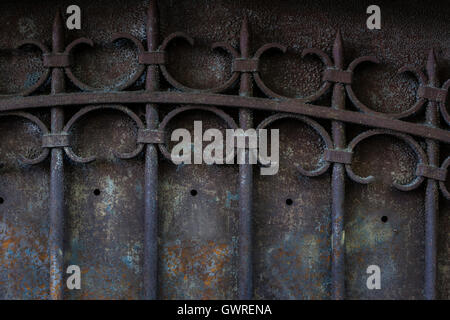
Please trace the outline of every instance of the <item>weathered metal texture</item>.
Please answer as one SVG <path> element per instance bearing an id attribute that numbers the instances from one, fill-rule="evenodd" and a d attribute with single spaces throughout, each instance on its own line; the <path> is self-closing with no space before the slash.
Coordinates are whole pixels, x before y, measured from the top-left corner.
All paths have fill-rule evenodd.
<path id="1" fill-rule="evenodd" d="M 125 160 L 117 159 L 110 150 L 127 152 L 132 149 L 137 131 L 132 121 L 113 110 L 100 110 L 85 116 L 73 129 L 77 154 L 84 156 L 96 156 L 97 160 L 88 164 L 78 164 L 71 161 L 66 162 L 66 204 L 65 265 L 80 265 L 84 286 L 83 290 L 65 290 L 64 295 L 66 299 L 141 299 L 145 297 L 143 278 L 144 270 L 144 194 L 145 190 L 144 165 L 144 158 Z"/>
<path id="2" fill-rule="evenodd" d="M 239 262 L 238 285 L 238 298 L 246 300 L 251 299 L 253 295 L 253 250 L 252 213 L 253 165 L 249 163 L 249 150 L 247 147 L 244 151 L 237 155 L 237 157 L 243 157 L 239 169 L 239 191 L 238 195 L 239 199 Z M 240 44 L 241 62 L 250 59 L 250 52 L 251 48 L 250 35 L 247 18 L 248 17 L 244 16 L 240 34 Z M 239 96 L 249 97 L 253 95 L 252 73 L 257 71 L 255 68 L 241 68 Z M 239 109 L 239 127 L 245 130 L 253 128 L 253 116 L 252 111 L 245 108 Z"/>
<path id="3" fill-rule="evenodd" d="M 324 147 L 319 135 L 307 125 L 294 119 L 280 119 L 266 128 L 280 129 L 280 161 L 279 172 L 272 176 L 260 176 L 259 169 L 255 170 L 254 202 L 255 268 L 255 294 L 254 298 L 261 299 L 331 299 L 331 241 L 330 174 L 326 173 L 319 177 L 309 177 L 301 175 L 298 170 L 298 166 L 303 165 L 307 169 L 313 169 L 320 160 Z M 305 148 L 297 148 L 297 144 L 303 144 Z"/>
<path id="4" fill-rule="evenodd" d="M 437 217 L 439 210 L 439 199 L 438 180 L 432 176 L 428 176 L 426 189 L 425 208 L 425 295 L 426 299 L 436 299 L 436 294 L 437 246 Z M 440 123 L 439 107 L 437 103 L 444 103 L 446 99 L 437 99 L 433 95 L 429 95 L 428 99 L 428 103 L 426 111 L 426 123 L 432 127 L 439 127 Z M 435 89 L 439 85 L 437 78 L 436 62 L 433 50 L 431 50 L 428 57 L 426 68 L 429 88 Z M 426 142 L 427 148 L 427 154 L 429 161 L 430 168 L 439 168 L 440 164 L 439 153 L 439 142 L 428 139 Z"/>
<path id="5" fill-rule="evenodd" d="M 0 224 L 0 241 L 1 245 L 0 266 L 0 296 L 4 299 L 47 299 L 49 295 L 48 233 L 49 229 L 48 218 L 49 190 L 48 185 L 49 177 L 48 162 L 34 166 L 25 166 L 17 164 L 17 154 L 33 156 L 39 153 L 39 145 L 41 138 L 41 133 L 38 126 L 26 120 L 13 116 L 3 117 L 0 126 L 0 133 L 2 137 L 0 143 L 1 149 L 0 154 L 2 166 L 0 170 L 2 177 L 1 181 L 0 204 L 1 215 Z M 21 133 L 19 137 L 16 130 L 20 130 Z"/>
<path id="6" fill-rule="evenodd" d="M 1 31 L 2 58 L 13 63 L 0 63 L 0 84 L 6 94 L 0 98 L 0 115 L 25 118 L 24 122 L 1 122 L 2 137 L 1 208 L 1 298 L 146 298 L 287 298 L 291 299 L 422 298 L 449 298 L 449 260 L 447 171 L 450 117 L 447 110 L 449 81 L 440 86 L 437 80 L 450 78 L 448 27 L 449 8 L 441 5 L 380 2 L 384 14 L 382 31 L 365 30 L 365 8 L 370 4 L 358 1 L 342 3 L 286 1 L 279 5 L 268 1 L 161 1 L 159 10 L 154 1 L 81 1 L 83 29 L 62 34 L 61 20 L 53 28 L 52 52 L 44 43 L 50 43 L 51 17 L 48 12 L 72 3 L 46 1 L 45 10 L 32 2 L 2 3 L 0 9 L 8 28 Z M 193 121 L 201 119 L 205 127 L 280 128 L 280 172 L 274 176 L 260 176 L 255 166 L 176 166 L 169 161 L 164 141 L 175 127 L 192 128 Z M 64 265 L 80 264 L 83 279 L 81 291 L 62 290 Z M 366 290 L 366 268 L 374 263 L 382 268 L 382 290 Z M 413 72 L 419 84 L 404 75 L 391 76 L 396 70 Z M 439 69 L 432 53 L 425 59 L 430 48 L 436 48 Z M 358 67 L 362 61 L 378 62 L 373 53 L 382 63 Z M 35 46 L 39 51 L 24 53 L 23 49 Z M 34 138 L 16 138 L 20 131 Z M 25 150 L 26 158 L 16 155 Z M 320 63 L 309 56 L 318 55 Z"/>
<path id="7" fill-rule="evenodd" d="M 216 166 L 194 165 L 176 165 L 163 161 L 161 165 L 159 196 L 160 202 L 160 217 L 159 232 L 161 247 L 160 246 L 159 299 L 230 299 L 237 298 L 238 269 L 239 265 L 237 257 L 238 247 L 239 212 L 238 173 L 237 166 L 224 165 Z M 193 110 L 180 114 L 172 120 L 167 131 L 171 132 L 174 128 L 186 128 L 193 134 L 193 120 L 203 120 L 203 128 L 228 128 L 227 124 L 221 119 L 201 110 Z"/>
<path id="8" fill-rule="evenodd" d="M 64 267 L 63 263 L 64 255 L 63 241 L 64 233 L 64 218 L 65 214 L 64 205 L 64 174 L 63 151 L 62 147 L 51 147 L 51 154 L 50 177 L 50 206 L 49 211 L 50 223 L 49 227 L 50 281 L 50 297 L 54 300 L 59 300 L 63 298 L 63 277 Z M 64 49 L 64 27 L 60 11 L 56 13 L 52 31 L 52 50 L 51 55 L 55 56 L 62 53 Z M 60 65 L 55 61 L 49 65 L 44 61 L 44 66 L 51 68 L 52 72 L 51 81 L 51 94 L 59 94 L 65 92 L 65 82 L 64 73 Z M 64 126 L 64 111 L 59 107 L 53 107 L 51 110 L 51 134 L 56 135 L 60 134 Z"/>
<path id="9" fill-rule="evenodd" d="M 347 298 L 358 299 L 423 299 L 424 277 L 424 209 L 424 187 L 407 193 L 387 188 L 395 178 L 401 181 L 407 181 L 413 178 L 416 159 L 406 145 L 400 140 L 392 139 L 387 136 L 377 136 L 360 145 L 354 160 L 356 162 L 355 171 L 363 175 L 373 175 L 377 178 L 373 183 L 363 186 L 348 183 L 346 190 L 346 207 L 345 222 L 346 276 Z M 382 265 L 385 273 L 383 283 L 386 289 L 384 293 L 377 290 L 368 290 L 360 285 L 362 281 L 367 279 L 366 267 L 372 264 Z M 382 149 L 384 161 L 380 161 L 379 154 Z"/>
<path id="10" fill-rule="evenodd" d="M 335 161 L 332 173 L 332 183 L 331 187 L 332 191 L 332 222 L 332 267 L 333 299 L 343 299 L 345 294 L 344 277 L 345 279 L 345 255 L 344 246 L 345 242 L 344 225 L 344 221 L 345 185 L 345 169 L 344 162 Z M 345 152 L 346 145 L 345 128 L 343 123 L 338 121 L 332 121 L 332 133 L 334 145 L 334 149 L 340 152 Z M 339 78 L 335 77 L 332 96 L 332 107 L 336 109 L 345 109 L 345 101 L 344 82 Z M 338 32 L 333 48 L 333 58 L 336 70 L 342 73 L 344 55 L 341 34 Z"/>

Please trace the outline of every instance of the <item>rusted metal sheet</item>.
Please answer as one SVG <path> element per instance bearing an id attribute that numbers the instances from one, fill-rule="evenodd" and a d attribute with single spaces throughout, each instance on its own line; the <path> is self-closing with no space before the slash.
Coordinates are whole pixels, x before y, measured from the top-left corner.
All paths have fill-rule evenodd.
<path id="1" fill-rule="evenodd" d="M 371 31 L 365 28 L 367 2 L 287 1 L 278 4 L 268 1 L 102 1 L 78 1 L 82 14 L 82 30 L 66 30 L 61 12 L 72 2 L 48 1 L 39 5 L 31 1 L 1 2 L 0 57 L 0 197 L 0 299 L 17 299 L 449 299 L 449 195 L 447 178 L 449 134 L 448 94 L 450 73 L 449 6 L 419 2 L 380 2 L 384 22 L 381 30 Z M 280 132 L 280 170 L 275 176 L 261 176 L 255 165 L 176 165 L 170 162 L 168 137 L 175 128 L 186 128 L 192 132 L 194 120 L 202 120 L 205 128 L 278 128 Z M 82 289 L 69 291 L 64 284 L 68 265 L 79 265 L 82 273 Z M 366 268 L 372 264 L 382 267 L 382 290 L 368 290 Z"/>
<path id="2" fill-rule="evenodd" d="M 160 218 L 159 231 L 160 237 L 159 288 L 159 297 L 166 299 L 232 299 L 237 297 L 238 237 L 238 210 L 239 206 L 238 187 L 238 170 L 237 166 L 222 165 L 218 166 L 186 165 L 181 164 L 176 166 L 163 161 L 161 170 L 159 194 L 160 204 Z M 203 120 L 204 129 L 209 128 L 223 128 L 227 126 L 222 120 L 197 110 L 194 110 L 177 116 L 170 125 L 169 131 L 178 128 L 186 128 L 193 132 L 193 120 Z"/>

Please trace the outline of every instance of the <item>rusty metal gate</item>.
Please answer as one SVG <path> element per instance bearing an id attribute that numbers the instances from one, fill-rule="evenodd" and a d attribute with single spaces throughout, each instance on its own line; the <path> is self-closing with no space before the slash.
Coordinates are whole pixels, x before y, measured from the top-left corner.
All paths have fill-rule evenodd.
<path id="1" fill-rule="evenodd" d="M 366 1 L 331 2 L 327 1 L 160 1 L 158 8 L 155 1 L 82 1 L 76 1 L 82 11 L 82 30 L 66 30 L 64 13 L 69 1 L 3 1 L 0 5 L 0 111 L 0 299 L 445 299 L 449 299 L 450 193 L 446 183 L 450 140 L 448 104 L 450 69 L 450 10 L 447 3 L 379 1 L 383 19 L 382 30 L 366 29 Z M 259 176 L 256 165 L 174 165 L 170 160 L 170 132 L 176 128 L 192 129 L 194 120 L 202 120 L 205 128 L 278 128 L 280 133 L 280 168 L 275 176 Z M 66 267 L 77 264 L 81 270 L 82 288 L 76 291 L 65 287 Z M 381 290 L 367 289 L 367 267 L 376 264 L 381 270 Z"/>

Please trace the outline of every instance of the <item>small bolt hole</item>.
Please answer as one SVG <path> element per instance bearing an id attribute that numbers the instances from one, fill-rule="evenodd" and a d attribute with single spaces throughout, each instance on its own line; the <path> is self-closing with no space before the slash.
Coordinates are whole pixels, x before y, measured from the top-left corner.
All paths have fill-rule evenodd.
<path id="1" fill-rule="evenodd" d="M 190 191 L 191 196 L 196 196 L 198 194 L 197 190 L 194 189 Z"/>
<path id="2" fill-rule="evenodd" d="M 96 195 L 97 196 L 101 194 L 99 193 L 101 193 L 99 189 L 95 189 L 93 192 L 95 196 Z"/>
<path id="3" fill-rule="evenodd" d="M 0 204 L 3 204 L 4 202 L 4 200 L 1 196 L 0 198 Z"/>
<path id="4" fill-rule="evenodd" d="M 388 221 L 388 217 L 386 216 L 382 216 L 381 219 L 382 222 L 385 223 Z"/>
<path id="5" fill-rule="evenodd" d="M 293 200 L 289 198 L 287 199 L 286 200 L 286 205 L 291 206 L 293 204 Z"/>

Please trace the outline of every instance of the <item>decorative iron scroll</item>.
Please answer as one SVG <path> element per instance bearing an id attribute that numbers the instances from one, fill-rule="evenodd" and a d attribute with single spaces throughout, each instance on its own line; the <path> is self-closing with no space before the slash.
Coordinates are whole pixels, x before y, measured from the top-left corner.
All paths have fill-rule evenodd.
<path id="1" fill-rule="evenodd" d="M 194 39 L 180 31 L 167 36 L 159 47 L 156 41 L 146 50 L 140 40 L 127 33 L 115 33 L 111 40 L 125 39 L 131 41 L 138 49 L 138 68 L 128 82 L 107 89 L 95 88 L 79 80 L 72 71 L 74 48 L 81 44 L 94 45 L 92 40 L 85 38 L 76 39 L 61 52 L 49 50 L 47 46 L 35 40 L 26 40 L 18 44 L 18 48 L 29 46 L 37 47 L 42 53 L 44 72 L 35 85 L 13 95 L 0 95 L 0 116 L 17 116 L 25 118 L 37 124 L 42 133 L 42 153 L 33 160 L 20 156 L 20 161 L 27 164 L 36 164 L 43 161 L 52 149 L 61 148 L 72 161 L 86 163 L 96 160 L 94 155 L 85 158 L 75 154 L 72 148 L 71 127 L 90 111 L 108 108 L 121 112 L 132 119 L 138 128 L 135 150 L 128 153 L 113 152 L 120 159 L 127 159 L 137 156 L 148 145 L 157 145 L 163 156 L 170 159 L 170 154 L 165 145 L 166 126 L 178 113 L 194 109 L 213 113 L 224 120 L 230 128 L 238 128 L 234 120 L 217 106 L 270 110 L 276 112 L 262 121 L 255 129 L 261 129 L 280 119 L 292 118 L 309 126 L 319 134 L 325 146 L 321 159 L 314 170 L 310 171 L 297 167 L 300 173 L 307 176 L 317 176 L 326 172 L 334 164 L 344 167 L 347 177 L 358 183 L 366 184 L 374 181 L 374 176 L 361 177 L 352 170 L 353 154 L 358 144 L 364 140 L 376 135 L 390 135 L 402 140 L 413 150 L 417 160 L 415 178 L 408 184 L 393 183 L 394 188 L 404 191 L 414 190 L 425 180 L 436 182 L 443 196 L 450 200 L 450 193 L 445 185 L 450 156 L 440 166 L 429 161 L 430 156 L 412 136 L 418 136 L 437 144 L 439 142 L 450 143 L 450 131 L 439 128 L 438 122 L 413 123 L 400 120 L 422 111 L 427 106 L 439 111 L 446 123 L 450 126 L 450 116 L 445 105 L 450 84 L 448 79 L 440 88 L 436 79 L 436 65 L 433 49 L 429 54 L 426 74 L 416 67 L 405 66 L 398 72 L 412 72 L 420 82 L 416 102 L 403 113 L 382 113 L 374 111 L 360 101 L 352 88 L 356 67 L 363 62 L 379 63 L 378 58 L 367 56 L 357 58 L 344 69 L 342 40 L 339 31 L 333 49 L 333 59 L 322 51 L 314 48 L 305 49 L 301 56 L 316 55 L 325 65 L 321 87 L 310 96 L 301 98 L 289 98 L 276 93 L 266 85 L 260 73 L 259 62 L 265 52 L 274 49 L 286 52 L 287 47 L 274 43 L 265 44 L 252 55 L 244 54 L 225 42 L 213 43 L 212 49 L 222 48 L 232 56 L 231 77 L 219 86 L 203 90 L 191 88 L 179 82 L 169 73 L 168 46 L 170 42 L 181 39 L 194 46 Z M 42 107 L 61 107 L 80 104 L 88 106 L 82 108 L 65 124 L 61 132 L 53 133 L 36 117 L 19 109 Z M 156 103 L 162 106 L 172 104 L 185 105 L 171 112 L 155 127 L 150 128 L 132 111 L 121 103 Z M 337 127 L 343 130 L 343 123 L 357 123 L 373 127 L 355 137 L 350 143 L 339 145 L 321 125 L 309 116 L 335 121 Z M 81 93 L 60 93 L 48 95 L 31 95 L 45 84 L 53 69 L 61 70 L 74 85 L 80 89 Z M 162 92 L 157 90 L 123 91 L 134 84 L 153 65 L 157 78 L 160 74 L 176 91 Z M 250 79 L 268 98 L 258 98 L 222 94 L 235 86 L 243 74 L 251 75 Z M 330 92 L 333 87 L 333 107 L 311 104 Z M 155 1 L 151 1 L 147 24 L 155 25 L 158 17 Z M 358 112 L 345 110 L 345 93 Z M 429 279 L 426 297 L 434 298 L 434 284 Z M 62 32 L 63 26 L 60 21 L 54 25 L 54 33 Z M 427 264 L 433 274 L 433 258 L 427 258 Z M 148 28 L 148 37 L 155 37 L 155 30 Z M 342 293 L 336 293 L 336 298 L 343 298 Z M 428 250 L 435 250 L 434 244 Z"/>
<path id="2" fill-rule="evenodd" d="M 144 47 L 140 41 L 129 34 L 119 33 L 113 35 L 112 40 L 127 39 L 133 42 L 138 49 L 140 67 L 130 81 L 115 87 L 115 91 L 120 91 L 133 85 L 144 73 L 146 65 L 157 65 L 161 68 L 162 74 L 169 83 L 176 89 L 183 92 L 221 93 L 229 89 L 236 83 L 240 73 L 252 73 L 259 89 L 269 97 L 281 100 L 292 100 L 275 93 L 265 84 L 259 72 L 259 59 L 267 50 L 276 49 L 286 52 L 287 48 L 279 44 L 270 43 L 259 48 L 253 57 L 249 59 L 241 58 L 237 50 L 227 43 L 221 42 L 213 44 L 213 48 L 224 48 L 233 56 L 233 74 L 230 79 L 218 87 L 200 90 L 191 88 L 181 84 L 169 73 L 166 67 L 168 63 L 166 49 L 169 43 L 177 38 L 181 38 L 193 44 L 194 40 L 180 31 L 167 36 L 157 51 L 145 51 Z M 379 63 L 378 59 L 367 56 L 355 59 L 349 66 L 347 70 L 343 70 L 336 66 L 328 56 L 323 51 L 312 48 L 303 50 L 302 57 L 311 54 L 318 56 L 326 67 L 323 76 L 323 83 L 317 92 L 305 98 L 294 98 L 302 102 L 312 102 L 327 94 L 333 83 L 339 83 L 343 84 L 351 101 L 357 109 L 364 113 L 371 114 L 388 118 L 399 119 L 415 114 L 421 110 L 428 100 L 439 104 L 439 109 L 445 121 L 450 125 L 450 116 L 445 106 L 447 93 L 450 86 L 450 79 L 445 82 L 441 89 L 426 85 L 428 77 L 417 67 L 406 66 L 402 68 L 398 72 L 411 72 L 416 75 L 419 81 L 418 99 L 414 105 L 402 113 L 382 113 L 373 111 L 359 100 L 352 88 L 353 76 L 355 69 L 360 63 L 367 62 Z M 51 53 L 47 46 L 37 41 L 31 40 L 22 41 L 18 47 L 29 45 L 37 46 L 43 53 L 42 57 L 46 70 L 34 86 L 19 93 L 13 98 L 9 95 L 3 95 L 4 99 L 0 100 L 0 109 L 20 109 L 20 96 L 26 96 L 30 95 L 41 87 L 49 77 L 51 68 L 64 68 L 65 74 L 79 89 L 98 92 L 100 90 L 82 82 L 71 72 L 72 62 L 72 49 L 79 44 L 87 44 L 94 47 L 92 40 L 85 38 L 80 38 L 68 45 L 63 54 Z M 108 108 L 121 111 L 133 119 L 140 130 L 140 137 L 145 126 L 138 116 L 125 106 L 107 105 L 85 107 L 70 119 L 59 136 L 49 134 L 47 129 L 41 121 L 32 115 L 24 112 L 6 112 L 0 115 L 15 115 L 24 117 L 38 124 L 43 134 L 43 153 L 36 159 L 19 158 L 22 163 L 35 164 L 43 161 L 50 148 L 63 147 L 67 154 L 73 161 L 85 163 L 95 161 L 94 157 L 82 158 L 74 154 L 70 145 L 70 128 L 81 116 L 91 111 L 104 108 Z M 332 150 L 331 139 L 324 128 L 315 122 L 305 117 L 286 114 L 276 114 L 263 121 L 257 128 L 262 128 L 275 120 L 288 117 L 298 119 L 305 122 L 318 132 L 326 144 L 327 148 L 323 156 L 325 163 L 322 167 L 311 172 L 298 168 L 303 175 L 313 176 L 318 175 L 326 171 L 330 162 L 342 162 L 337 158 L 344 157 L 348 175 L 353 180 L 360 183 L 370 183 L 374 177 L 360 178 L 351 169 L 351 156 L 342 155 L 343 152 L 351 154 L 357 143 L 350 144 L 348 150 L 342 151 L 338 154 L 336 150 Z M 135 156 L 143 150 L 143 144 L 148 143 L 162 144 L 164 141 L 157 139 L 144 140 L 140 138 L 136 150 L 129 154 L 114 153 L 118 158 L 127 159 Z M 414 140 L 409 136 L 391 133 L 405 141 L 410 146 L 414 145 L 418 148 L 413 148 L 417 155 L 422 155 L 418 159 L 418 164 L 427 163 L 426 156 Z M 441 191 L 446 198 L 450 199 L 449 194 L 445 186 L 446 175 L 442 173 L 439 178 Z M 31 100 L 36 101 L 38 97 L 40 102 L 34 105 L 47 106 L 45 96 L 31 96 Z M 435 168 L 446 172 L 450 160 L 446 159 L 440 168 Z M 164 135 L 165 124 L 169 121 L 163 121 L 162 132 L 153 132 L 154 136 Z M 159 146 L 166 158 L 170 158 L 169 153 L 164 146 Z M 450 142 L 450 134 L 446 131 L 444 142 Z M 96 104 L 98 100 L 96 94 L 89 103 Z M 197 108 L 218 113 L 217 109 Z M 60 94 L 66 96 L 69 101 L 72 94 Z M 402 190 L 404 189 L 394 182 L 394 186 Z M 14 108 L 1 108 L 12 104 Z M 108 93 L 101 94 L 106 96 L 113 90 L 108 89 Z M 276 111 L 276 105 L 268 109 Z M 360 134 L 366 137 L 370 132 Z M 148 132 L 146 136 L 151 137 L 152 133 Z M 363 139 L 358 137 L 354 141 L 359 141 Z M 187 98 L 186 103 L 193 103 Z M 208 96 L 204 96 L 209 100 L 213 100 Z M 212 101 L 207 105 L 215 105 Z M 226 101 L 220 103 L 227 105 Z M 378 125 L 367 124 L 374 127 Z M 17 104 L 12 99 L 17 99 Z M 58 144 L 54 141 L 59 139 Z M 150 97 L 148 101 L 153 102 Z M 404 131 L 399 128 L 399 132 Z M 167 116 L 172 118 L 171 114 Z"/>

